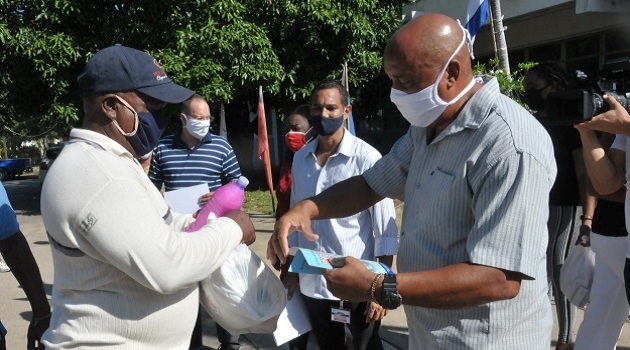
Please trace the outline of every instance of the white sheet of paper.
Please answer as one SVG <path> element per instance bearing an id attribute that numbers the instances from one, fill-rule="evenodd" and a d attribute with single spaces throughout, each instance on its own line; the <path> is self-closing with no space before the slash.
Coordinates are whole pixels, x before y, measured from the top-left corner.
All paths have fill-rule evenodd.
<path id="1" fill-rule="evenodd" d="M 292 299 L 287 301 L 286 307 L 280 315 L 277 323 L 277 327 L 273 334 L 274 339 L 277 346 L 285 343 L 311 330 L 312 329 L 302 297 L 302 296 L 298 289 L 293 295 Z"/>
<path id="2" fill-rule="evenodd" d="M 192 214 L 201 208 L 197 202 L 200 196 L 209 192 L 208 186 L 206 183 L 197 185 L 176 190 L 165 192 L 164 197 L 166 202 L 174 212 L 185 214 Z"/>

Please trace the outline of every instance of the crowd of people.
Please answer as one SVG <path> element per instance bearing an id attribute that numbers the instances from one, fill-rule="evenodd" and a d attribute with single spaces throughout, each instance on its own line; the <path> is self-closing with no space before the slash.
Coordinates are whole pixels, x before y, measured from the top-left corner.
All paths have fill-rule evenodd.
<path id="1" fill-rule="evenodd" d="M 630 309 L 630 250 L 626 241 L 626 179 L 630 173 L 625 157 L 630 148 L 630 115 L 614 98 L 604 97 L 611 109 L 577 125 L 549 123 L 548 95 L 568 88 L 567 74 L 558 63 L 543 62 L 530 69 L 525 77 L 523 101 L 529 110 L 500 92 L 497 78 L 473 75 L 470 36 L 456 20 L 440 14 L 424 14 L 411 20 L 391 36 L 383 52 L 384 71 L 392 82 L 391 100 L 411 126 L 385 156 L 343 127 L 352 109 L 345 88 L 332 80 L 317 84 L 307 103 L 287 114 L 285 142 L 290 151 L 281 169 L 275 227 L 267 246 L 267 257 L 280 271 L 289 299 L 300 292 L 312 329 L 310 333 L 321 349 L 383 349 L 379 324 L 389 311 L 403 305 L 408 321 L 409 349 L 548 349 L 552 341 L 552 298 L 555 303 L 559 332 L 555 349 L 614 349 Z M 205 182 L 209 190 L 196 200 L 202 206 L 220 186 L 238 179 L 242 172 L 229 140 L 211 132 L 211 109 L 204 97 L 172 82 L 156 59 L 137 49 L 117 45 L 100 50 L 88 61 L 78 81 L 84 112 L 83 126 L 72 130 L 68 142 L 48 174 L 41 193 L 42 217 L 51 246 L 54 268 L 51 312 L 38 269 L 5 192 L 0 184 L 0 251 L 25 292 L 34 312 L 28 332 L 29 348 L 90 348 L 193 349 L 202 346 L 198 283 L 225 260 L 236 245 L 253 243 L 257 236 L 248 214 L 238 209 L 210 221 L 194 234 L 182 231 L 195 220 L 195 215 L 174 212 L 165 202 L 164 193 Z M 576 337 L 574 329 L 576 310 L 559 288 L 559 273 L 572 245 L 591 246 L 597 254 L 591 301 Z M 289 273 L 293 246 L 340 255 L 322 275 Z M 167 104 L 179 104 L 180 131 L 162 138 L 168 119 L 165 113 Z M 231 334 L 216 323 L 221 349 L 239 349 L 239 334 Z M 396 272 L 374 273 L 358 260 L 374 260 L 390 267 L 397 256 Z M 309 332 L 290 341 L 289 349 L 307 349 Z M 393 199 L 405 202 L 400 231 L 397 226 Z M 6 330 L 0 325 L 0 349 L 4 348 Z"/>

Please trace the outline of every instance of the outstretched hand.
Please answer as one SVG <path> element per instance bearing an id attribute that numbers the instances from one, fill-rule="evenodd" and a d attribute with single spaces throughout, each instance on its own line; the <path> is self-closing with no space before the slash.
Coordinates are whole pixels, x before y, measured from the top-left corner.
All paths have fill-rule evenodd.
<path id="1" fill-rule="evenodd" d="M 274 226 L 274 231 L 268 242 L 267 253 L 267 257 L 273 266 L 279 260 L 281 264 L 286 264 L 289 252 L 288 239 L 288 235 L 294 231 L 300 231 L 309 241 L 315 241 L 319 239 L 318 235 L 312 232 L 311 227 L 311 217 L 307 210 L 307 206 L 304 201 L 299 203 L 290 210 L 277 221 Z"/>

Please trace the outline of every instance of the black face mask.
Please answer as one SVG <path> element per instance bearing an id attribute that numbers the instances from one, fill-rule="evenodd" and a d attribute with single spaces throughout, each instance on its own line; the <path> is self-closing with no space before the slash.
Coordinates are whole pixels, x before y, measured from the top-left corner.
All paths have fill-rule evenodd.
<path id="1" fill-rule="evenodd" d="M 313 125 L 319 135 L 328 136 L 333 134 L 343 125 L 344 121 L 343 116 L 334 118 L 323 117 L 321 114 L 317 116 L 311 116 L 312 122 L 313 120 Z"/>
<path id="2" fill-rule="evenodd" d="M 153 150 L 153 149 L 157 144 L 166 126 L 167 119 L 164 115 L 164 110 L 154 112 L 142 112 L 138 113 L 139 124 L 138 125 L 138 129 L 135 135 L 126 137 L 139 157 L 144 155 Z"/>
<path id="3" fill-rule="evenodd" d="M 537 111 L 544 110 L 546 106 L 546 99 L 542 99 L 542 92 L 547 86 L 540 89 L 528 90 L 524 92 L 522 100 L 531 110 Z"/>
<path id="4" fill-rule="evenodd" d="M 116 120 L 112 121 L 120 133 L 126 137 L 132 147 L 136 157 L 141 157 L 151 152 L 158 142 L 165 128 L 167 121 L 165 114 L 165 108 L 158 110 L 137 113 L 129 103 L 119 96 L 116 96 L 120 103 L 132 112 L 137 120 L 137 125 L 134 125 L 134 131 L 130 132 L 126 132 L 121 129 Z"/>

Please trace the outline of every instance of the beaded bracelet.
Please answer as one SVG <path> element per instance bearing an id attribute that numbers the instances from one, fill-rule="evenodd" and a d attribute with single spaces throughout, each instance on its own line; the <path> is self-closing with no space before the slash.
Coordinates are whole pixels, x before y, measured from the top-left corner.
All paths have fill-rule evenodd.
<path id="1" fill-rule="evenodd" d="M 380 277 L 384 275 L 382 274 L 376 274 L 376 275 L 371 284 L 370 291 L 371 299 L 372 301 L 376 301 L 375 292 L 376 294 L 376 286 Z"/>

